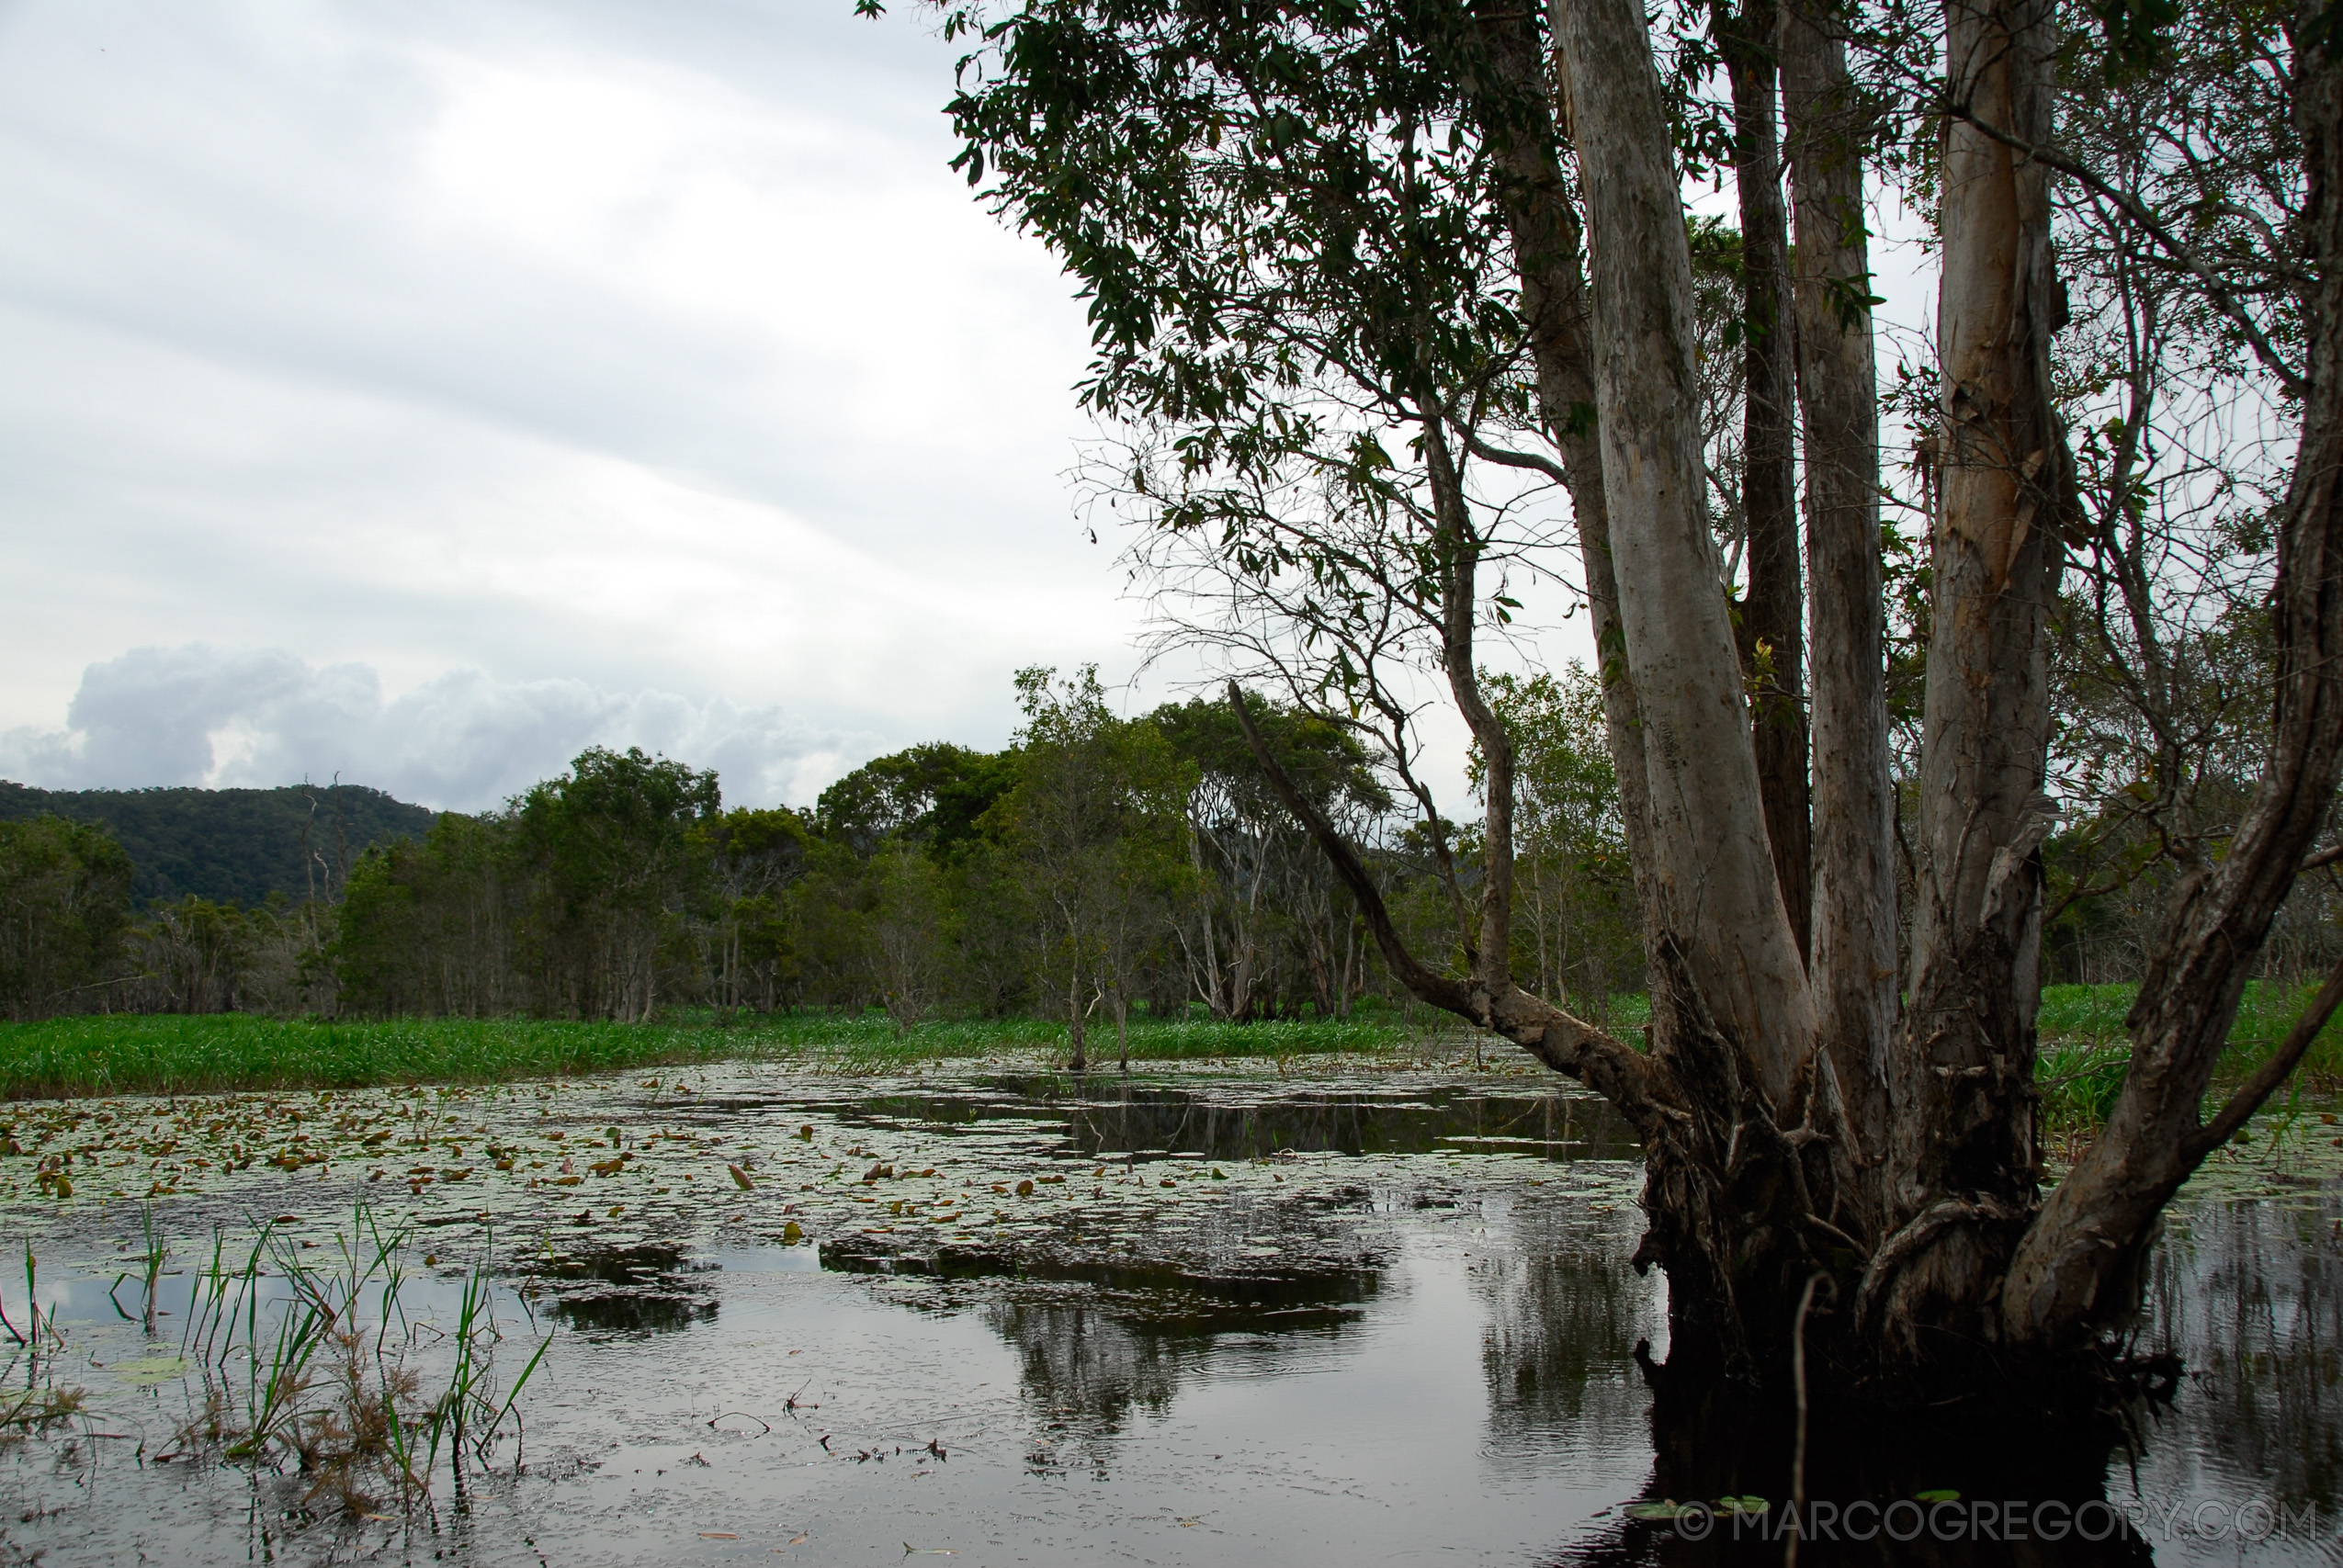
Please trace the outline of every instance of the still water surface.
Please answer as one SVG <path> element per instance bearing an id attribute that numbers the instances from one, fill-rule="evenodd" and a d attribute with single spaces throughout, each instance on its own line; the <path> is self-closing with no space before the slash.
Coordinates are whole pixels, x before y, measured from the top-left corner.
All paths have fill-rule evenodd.
<path id="1" fill-rule="evenodd" d="M 968 1159 L 1066 1178 L 1062 1204 L 1047 1183 L 1002 1222 L 913 1224 L 863 1192 L 803 1186 L 804 1245 L 778 1246 L 744 1217 L 673 1208 L 615 1242 L 583 1222 L 515 1250 L 506 1282 L 531 1286 L 554 1343 L 525 1397 L 526 1448 L 422 1517 L 348 1521 L 308 1514 L 299 1483 L 209 1461 L 157 1464 L 195 1394 L 186 1381 L 108 1381 L 154 1347 L 123 1316 L 95 1234 L 41 1239 L 61 1260 L 41 1289 L 67 1333 L 95 1413 L 75 1433 L 7 1450 L 0 1562 L 899 1562 L 929 1552 L 967 1563 L 1776 1562 L 1781 1543 L 1630 1517 L 1632 1505 L 1668 1495 L 1787 1495 L 1787 1423 L 1656 1412 L 1636 1348 L 1666 1357 L 1664 1286 L 1627 1266 L 1641 1229 L 1632 1145 L 1600 1104 L 1546 1080 L 1365 1074 L 1303 1082 L 1198 1074 L 1129 1082 L 989 1077 L 777 1085 L 745 1069 L 668 1116 L 739 1148 L 854 1148 L 858 1167 Z M 2109 1453 L 2015 1432 L 1952 1443 L 1818 1431 L 1811 1495 L 1881 1506 L 1922 1489 L 1961 1492 L 1933 1535 L 1905 1545 L 1808 1543 L 1805 1562 L 2341 1562 L 2343 1208 L 2336 1183 L 2270 1178 L 2192 1193 L 2159 1251 L 2144 1348 L 2176 1349 L 2189 1367 L 2168 1405 L 2139 1413 L 2139 1441 Z M 2125 1506 L 2145 1528 L 2099 1543 L 1941 1540 L 1943 1519 L 2043 1497 Z M 454 1279 L 426 1271 L 402 1300 L 421 1318 L 448 1311 Z M 635 1090 L 613 1080 L 577 1119 L 622 1121 Z M 164 1280 L 164 1331 L 187 1310 L 188 1274 Z"/>

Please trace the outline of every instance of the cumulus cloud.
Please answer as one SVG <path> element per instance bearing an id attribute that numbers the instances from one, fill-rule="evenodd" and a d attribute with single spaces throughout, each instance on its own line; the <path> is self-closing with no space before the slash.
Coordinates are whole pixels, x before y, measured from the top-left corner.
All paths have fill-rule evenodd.
<path id="1" fill-rule="evenodd" d="M 651 690 L 610 692 L 576 680 L 500 681 L 477 670 L 455 670 L 389 698 L 378 670 L 359 662 L 314 665 L 285 649 L 196 645 L 140 649 L 86 668 L 61 730 L 25 727 L 0 733 L 0 775 L 41 787 L 269 786 L 338 776 L 442 809 L 475 810 L 492 806 L 563 767 L 587 745 L 639 746 L 719 773 L 730 805 L 801 804 L 877 747 L 874 737 L 818 728 L 778 709 Z"/>

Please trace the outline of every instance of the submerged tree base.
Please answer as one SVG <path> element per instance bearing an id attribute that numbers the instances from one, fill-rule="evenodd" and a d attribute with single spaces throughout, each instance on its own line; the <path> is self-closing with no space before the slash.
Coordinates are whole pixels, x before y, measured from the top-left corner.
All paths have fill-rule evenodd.
<path id="1" fill-rule="evenodd" d="M 1721 1374 L 1712 1360 L 1679 1352 L 1658 1363 L 1640 1347 L 1637 1355 L 1652 1394 L 1653 1500 L 1628 1509 L 1632 1524 L 1592 1562 L 1778 1561 L 1793 1535 L 1815 1561 L 1941 1561 L 2005 1541 L 2061 1563 L 2139 1562 L 2147 1559 L 2137 1503 L 2109 1497 L 2110 1461 L 2140 1449 L 2150 1423 L 2179 1386 L 2176 1359 L 2096 1353 L 2059 1360 L 1975 1356 L 1964 1379 L 1930 1380 L 1894 1386 L 1846 1377 L 1821 1358 L 1811 1360 L 1806 1401 L 1789 1386 L 1759 1387 Z M 1659 1531 L 1673 1537 L 1666 1550 L 1653 1551 Z"/>

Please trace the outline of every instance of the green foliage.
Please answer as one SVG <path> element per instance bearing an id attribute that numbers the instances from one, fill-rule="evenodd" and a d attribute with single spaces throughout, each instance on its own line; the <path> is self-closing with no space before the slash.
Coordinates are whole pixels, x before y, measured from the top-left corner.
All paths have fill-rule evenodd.
<path id="1" fill-rule="evenodd" d="M 2219 857 L 2258 783 L 2276 655 L 2268 619 L 2258 605 L 2239 605 L 2199 626 L 2178 627 L 2145 659 L 2103 581 L 2086 580 L 2085 587 L 2064 595 L 2052 642 L 2057 694 L 2053 745 L 2061 794 L 2077 805 L 2045 846 L 2044 973 L 2055 979 L 2088 981 L 2139 975 L 2162 928 L 2172 889 L 2197 866 Z M 2301 971 L 2303 937 L 2321 952 L 2330 944 L 2333 889 L 2304 877 L 2274 933 L 2268 955 L 2284 968 Z M 2088 439 L 2080 444 L 2087 468 L 2096 448 Z"/>
<path id="2" fill-rule="evenodd" d="M 1452 74 L 1473 34 L 1462 10 L 1312 0 L 1271 9 L 1172 6 L 1117 0 L 1037 0 L 997 17 L 979 5 L 953 8 L 947 25 L 980 39 L 948 109 L 965 143 L 957 166 L 1058 252 L 1089 289 L 1095 358 L 1082 397 L 1104 414 L 1196 424 L 1194 462 L 1249 461 L 1248 446 L 1310 438 L 1273 417 L 1276 400 L 1322 362 L 1367 385 L 1410 389 L 1430 366 L 1478 362 L 1515 324 L 1485 272 L 1499 230 L 1471 196 L 1488 176 L 1480 148 L 1458 120 Z"/>
<path id="3" fill-rule="evenodd" d="M 314 897 L 332 898 L 358 854 L 374 844 L 421 838 L 435 818 L 427 808 L 398 801 L 381 791 L 353 785 L 301 785 L 270 790 L 174 788 L 45 792 L 0 780 L 0 822 L 30 820 L 45 814 L 107 826 L 136 867 L 132 892 L 141 905 L 161 905 L 192 895 L 217 902 L 258 908 L 274 896 L 297 903 Z"/>
<path id="4" fill-rule="evenodd" d="M 696 918 L 718 900 L 719 849 L 745 899 L 754 897 L 739 868 L 758 857 L 795 853 L 803 840 L 775 823 L 752 818 L 725 825 L 716 776 L 632 750 L 621 754 L 596 748 L 583 753 L 567 774 L 534 786 L 505 812 L 477 818 L 443 816 L 421 844 L 397 843 L 369 851 L 355 869 L 338 919 L 333 952 L 345 1007 L 357 1012 L 486 1015 L 524 1011 L 553 1016 L 649 1019 L 665 995 L 697 1000 L 702 967 Z"/>
<path id="5" fill-rule="evenodd" d="M 150 912 L 132 933 L 130 995 L 124 1000 L 143 1010 L 179 1012 L 234 1011 L 255 1000 L 245 982 L 256 977 L 261 953 L 277 933 L 274 911 L 247 911 L 191 895 Z"/>
<path id="6" fill-rule="evenodd" d="M 949 111 L 965 143 L 960 164 L 1002 211 L 1053 247 L 1090 296 L 1093 349 L 1081 400 L 1131 435 L 1095 479 L 1147 531 L 1133 547 L 1140 572 L 1205 619 L 1194 635 L 1241 652 L 1241 668 L 1324 700 L 1330 711 L 1409 722 L 1389 684 L 1394 665 L 1435 660 L 1452 597 L 1497 620 L 1513 613 L 1500 585 L 1486 595 L 1472 574 L 1544 529 L 1438 502 L 1433 468 L 1467 464 L 1478 439 L 1532 432 L 1538 423 L 1504 220 L 1494 194 L 1503 175 L 1496 149 L 1545 113 L 1492 84 L 1482 20 L 1459 6 L 1312 0 L 1274 7 L 1201 7 L 1115 0 L 1034 0 L 1013 8 L 980 3 L 949 8 L 946 25 L 975 39 Z"/>
<path id="7" fill-rule="evenodd" d="M 1574 661 L 1558 676 L 1483 672 L 1482 681 L 1490 706 L 1506 727 L 1515 749 L 1516 920 L 1514 970 L 1523 984 L 1556 1000 L 1581 996 L 1598 1019 L 1605 1017 L 1612 992 L 1640 985 L 1643 965 L 1639 916 L 1604 724 L 1600 685 L 1591 673 Z M 1477 749 L 1468 760 L 1473 783 L 1481 786 L 1485 766 Z"/>
<path id="8" fill-rule="evenodd" d="M 1041 994 L 1065 1008 L 1074 1064 L 1085 1061 L 1085 1022 L 1104 1003 L 1123 1034 L 1138 973 L 1156 960 L 1170 935 L 1169 909 L 1192 867 L 1185 852 L 1183 808 L 1194 776 L 1154 725 L 1120 720 L 1107 708 L 1093 666 L 1061 682 L 1045 667 L 1021 671 L 1016 681 L 1025 721 L 1018 735 L 1018 781 L 996 806 L 1006 852 L 1017 867 L 1030 928 L 1036 983 Z"/>
<path id="9" fill-rule="evenodd" d="M 694 852 L 706 857 L 711 880 L 713 962 L 712 998 L 720 1006 L 772 1010 L 798 980 L 801 960 L 788 898 L 821 849 L 806 818 L 791 809 L 742 809 L 696 824 L 691 840 Z"/>
<path id="10" fill-rule="evenodd" d="M 2125 1020 L 2137 993 L 2136 983 L 2045 986 L 2036 1023 L 2043 1042 L 2034 1079 L 2041 1097 L 2041 1120 L 2046 1134 L 2054 1144 L 2068 1145 L 2094 1134 L 2103 1122 L 2124 1082 L 2132 1056 Z M 2316 985 L 2292 986 L 2260 979 L 2246 986 L 2216 1082 L 2230 1083 L 2246 1077 L 2269 1056 L 2315 995 Z M 2298 1077 L 2327 1088 L 2343 1085 L 2343 1018 L 2328 1023 L 2304 1057 Z"/>
<path id="11" fill-rule="evenodd" d="M 2087 0 L 2088 9 L 2103 26 L 2109 71 L 2128 73 L 2144 73 L 2168 62 L 2172 52 L 2172 31 L 2186 13 L 2178 0 Z"/>
<path id="12" fill-rule="evenodd" d="M 1015 783 L 1016 761 L 1013 754 L 987 754 L 948 743 L 932 743 L 874 760 L 824 790 L 812 814 L 823 836 L 849 844 L 859 855 L 869 856 L 886 840 L 900 836 L 914 839 L 945 859 L 964 851 L 979 837 L 979 821 Z"/>
<path id="13" fill-rule="evenodd" d="M 662 1008 L 883 1010 L 907 1032 L 944 1015 L 999 1016 L 1042 1006 L 1076 1031 L 1099 1015 L 1126 1025 L 1134 1009 L 1175 1011 L 1193 995 L 1224 995 L 1210 977 L 1221 956 L 1245 966 L 1244 998 L 1223 1017 L 1343 1011 L 1367 987 L 1366 957 L 1347 903 L 1330 900 L 1325 868 L 1275 805 L 1224 705 L 1193 703 L 1134 721 L 1112 715 L 1092 670 L 1062 683 L 1036 670 L 1020 678 L 1026 721 L 1013 748 L 995 755 L 937 743 L 876 759 L 826 791 L 814 811 L 722 809 L 716 778 L 640 752 L 587 751 L 568 773 L 483 817 L 442 817 L 421 840 L 380 845 L 359 859 L 340 908 L 317 920 L 319 958 L 282 957 L 300 911 L 234 924 L 233 911 L 190 907 L 175 917 L 174 976 L 151 1006 L 248 1005 L 243 993 L 196 982 L 215 971 L 249 981 L 250 967 L 204 964 L 218 953 L 262 953 L 308 987 L 315 1009 L 346 1015 L 653 1019 Z M 1338 728 L 1272 706 L 1263 713 L 1292 768 L 1334 808 L 1370 820 L 1390 807 L 1360 742 Z M 1285 833 L 1307 874 L 1264 882 L 1240 838 Z M 1224 929 L 1205 963 L 1186 938 L 1218 917 Z M 1240 903 L 1251 924 L 1236 934 L 1225 917 Z"/>
<path id="14" fill-rule="evenodd" d="M 945 874 L 923 848 L 900 839 L 880 849 L 870 866 L 877 894 L 870 925 L 883 1006 L 900 1032 L 924 1020 L 951 992 L 954 917 Z"/>
<path id="15" fill-rule="evenodd" d="M 158 1014 L 255 1013 L 328 1020 L 576 1020 L 646 1024 L 687 1011 L 860 1019 L 880 1009 L 903 1038 L 1043 1010 L 1070 1044 L 1096 1021 L 1112 1021 L 1124 1044 L 1185 1015 L 1193 1003 L 1228 1025 L 1344 1017 L 1387 985 L 1346 893 L 1276 798 L 1224 703 L 1194 701 L 1124 720 L 1087 668 L 1063 682 L 1039 669 L 1020 675 L 1024 727 L 1000 754 L 934 743 L 874 760 L 830 788 L 814 809 L 724 809 L 716 775 L 640 751 L 595 749 L 492 813 L 438 816 L 421 835 L 385 838 L 298 902 L 277 895 L 259 907 L 186 894 L 130 919 L 130 863 L 99 829 L 51 819 L 0 829 L 16 909 L 17 970 L 36 949 L 56 973 L 16 985 L 6 1006 L 17 1016 L 66 1008 Z M 1375 850 L 1393 806 L 1370 748 L 1353 728 L 1262 698 L 1259 722 L 1290 773 L 1360 840 L 1395 887 L 1416 874 L 1407 859 Z M 470 1075 L 488 1068 L 426 1052 L 415 1069 Z M 317 1064 L 307 1076 L 393 1070 Z M 215 1081 L 263 1081 L 249 1063 Z M 524 1044 L 515 1063 L 557 1061 Z"/>
<path id="16" fill-rule="evenodd" d="M 1256 694 L 1251 700 L 1257 727 L 1290 780 L 1322 809 L 1338 816 L 1355 810 L 1379 814 L 1393 809 L 1393 796 L 1374 772 L 1372 754 L 1355 734 L 1323 718 Z M 1183 704 L 1160 706 L 1148 719 L 1177 754 L 1195 766 L 1199 784 L 1209 778 L 1229 792 L 1241 791 L 1265 803 L 1273 797 L 1268 782 L 1227 700 L 1194 698 Z"/>
<path id="17" fill-rule="evenodd" d="M 16 1020 L 87 1009 L 91 990 L 109 976 L 129 917 L 133 868 L 130 857 L 104 827 L 51 816 L 0 823 L 0 1011 Z"/>
<path id="18" fill-rule="evenodd" d="M 1196 874 L 1173 919 L 1188 994 L 1201 998 L 1216 1017 L 1238 1020 L 1299 1012 L 1305 1002 L 1319 1016 L 1344 1017 L 1366 983 L 1370 954 L 1352 899 L 1320 852 L 1281 803 L 1226 701 L 1195 700 L 1157 709 L 1149 720 L 1194 771 L 1186 806 L 1188 849 Z M 1257 694 L 1251 700 L 1257 728 L 1291 780 L 1356 841 L 1370 841 L 1395 805 L 1362 740 L 1347 728 Z"/>
<path id="19" fill-rule="evenodd" d="M 575 1016 L 650 1019 L 657 1004 L 662 973 L 685 961 L 682 915 L 703 894 L 707 865 L 698 829 L 719 815 L 720 794 L 717 776 L 630 749 L 624 755 L 595 747 L 580 755 L 568 775 L 537 784 L 515 803 L 512 823 L 529 893 L 522 961 L 537 976 L 549 1011 Z"/>

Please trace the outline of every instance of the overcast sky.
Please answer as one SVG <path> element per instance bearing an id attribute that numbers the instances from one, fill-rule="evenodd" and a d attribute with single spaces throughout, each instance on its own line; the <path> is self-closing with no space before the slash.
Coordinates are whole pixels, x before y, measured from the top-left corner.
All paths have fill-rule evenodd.
<path id="1" fill-rule="evenodd" d="M 1088 344 L 1081 302 L 1045 249 L 1003 229 L 946 166 L 956 148 L 942 113 L 959 48 L 932 36 L 908 0 L 876 24 L 826 0 L 0 0 L 0 776 L 55 787 L 282 784 L 338 775 L 445 808 L 484 807 L 557 771 L 586 743 L 637 744 L 721 771 L 730 802 L 801 804 L 868 757 L 931 738 L 995 748 L 1010 739 L 1016 668 L 1097 660 L 1111 683 L 1131 675 L 1142 609 L 1124 595 L 1116 537 L 1088 537 L 1065 476 L 1091 427 L 1073 404 Z M 1924 277 L 1890 256 L 1881 284 L 1909 321 L 1926 318 Z M 1462 726 L 1436 724 L 1432 773 L 1461 792 Z M 1529 657 L 1553 663 L 1581 647 L 1581 621 L 1544 637 Z M 1177 694 L 1161 671 L 1126 706 Z"/>
<path id="2" fill-rule="evenodd" d="M 1081 306 L 1045 250 L 1003 231 L 948 169 L 952 49 L 906 17 L 858 21 L 846 0 L 0 1 L 0 775 L 51 785 L 277 784 L 341 773 L 441 807 L 481 807 L 557 768 L 586 741 L 636 742 L 723 769 L 730 799 L 798 802 L 876 751 L 937 737 L 997 747 L 1012 728 L 1011 672 L 1031 661 L 1129 671 L 1138 610 L 1120 597 L 1115 542 L 1090 543 L 1062 479 L 1086 427 L 1070 397 L 1087 344 Z"/>

